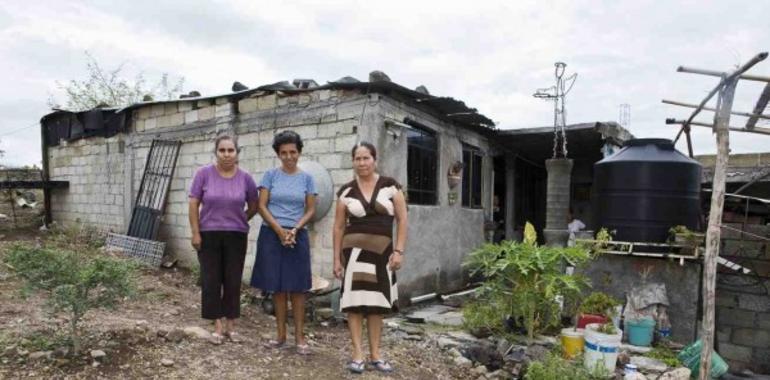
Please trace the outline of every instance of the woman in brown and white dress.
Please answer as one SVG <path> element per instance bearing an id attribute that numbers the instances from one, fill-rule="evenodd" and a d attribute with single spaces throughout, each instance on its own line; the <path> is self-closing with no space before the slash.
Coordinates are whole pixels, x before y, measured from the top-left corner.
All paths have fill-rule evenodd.
<path id="1" fill-rule="evenodd" d="M 369 365 L 374 369 L 384 372 L 391 372 L 394 368 L 380 357 L 379 347 L 381 335 L 383 314 L 391 312 L 397 307 L 397 291 L 395 271 L 401 268 L 407 236 L 407 212 L 405 198 L 398 183 L 392 178 L 379 175 L 376 171 L 377 151 L 371 143 L 359 142 L 351 151 L 356 178 L 341 187 L 338 193 L 333 235 L 334 253 L 334 275 L 342 281 L 340 306 L 342 311 L 347 313 L 353 348 L 352 361 L 347 365 L 350 372 L 361 373 L 365 368 L 362 346 L 362 322 L 366 316 L 370 350 Z M 393 221 L 397 224 L 395 240 L 393 236 Z"/>

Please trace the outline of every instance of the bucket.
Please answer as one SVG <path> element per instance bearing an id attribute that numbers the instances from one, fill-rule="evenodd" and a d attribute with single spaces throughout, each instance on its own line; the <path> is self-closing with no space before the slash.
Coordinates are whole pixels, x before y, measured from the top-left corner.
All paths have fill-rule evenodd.
<path id="1" fill-rule="evenodd" d="M 565 328 L 561 330 L 561 341 L 564 357 L 568 359 L 574 358 L 582 353 L 584 349 L 584 329 Z"/>
<path id="2" fill-rule="evenodd" d="M 691 378 L 699 378 L 700 360 L 702 348 L 702 344 L 701 340 L 698 340 L 687 346 L 679 353 L 678 358 L 683 364 L 691 370 Z M 720 377 L 726 373 L 728 369 L 728 365 L 726 363 L 716 351 L 712 351 L 710 377 L 715 379 Z"/>
<path id="3" fill-rule="evenodd" d="M 584 333 L 585 343 L 584 366 L 591 371 L 598 367 L 603 365 L 608 372 L 612 373 L 615 369 L 623 332 L 619 330 L 616 334 L 612 335 L 601 333 L 595 330 L 602 325 L 593 323 L 587 325 Z"/>
<path id="4" fill-rule="evenodd" d="M 591 314 L 581 314 L 578 320 L 577 327 L 582 329 L 586 327 L 587 324 L 595 323 L 599 324 L 603 324 L 607 322 L 607 318 L 603 315 Z"/>
<path id="5" fill-rule="evenodd" d="M 651 345 L 655 326 L 655 320 L 651 318 L 640 318 L 642 319 L 630 320 L 625 323 L 629 343 L 633 345 L 647 347 Z"/>

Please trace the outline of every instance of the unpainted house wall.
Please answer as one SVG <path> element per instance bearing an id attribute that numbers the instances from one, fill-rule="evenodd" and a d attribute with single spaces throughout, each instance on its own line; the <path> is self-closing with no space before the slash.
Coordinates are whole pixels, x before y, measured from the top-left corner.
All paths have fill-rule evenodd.
<path id="1" fill-rule="evenodd" d="M 770 373 L 770 241 L 723 228 L 720 256 L 745 266 L 753 271 L 749 274 L 743 274 L 720 266 L 717 276 L 716 303 L 717 307 L 716 328 L 718 353 L 728 361 L 732 370 L 748 369 L 760 373 Z M 728 227 L 736 228 L 770 240 L 770 226 L 756 225 L 724 224 Z"/>
<path id="2" fill-rule="evenodd" d="M 467 278 L 462 269 L 461 264 L 467 254 L 484 243 L 484 217 L 491 204 L 492 162 L 488 140 L 479 134 L 443 121 L 430 114 L 390 98 L 382 98 L 378 105 L 382 118 L 402 122 L 408 117 L 419 122 L 437 133 L 439 156 L 437 205 L 410 205 L 408 210 L 409 226 L 404 269 L 398 274 L 402 298 L 428 293 L 456 289 L 464 285 Z M 452 190 L 457 192 L 457 201 L 454 205 L 449 204 L 448 196 L 450 189 L 446 179 L 449 168 L 455 161 L 462 161 L 462 142 L 479 148 L 485 155 L 483 160 L 482 195 L 483 209 L 469 209 L 461 206 L 461 184 Z M 397 139 L 385 127 L 366 128 L 363 136 L 376 143 L 382 153 L 379 162 L 380 171 L 397 179 L 402 185 L 407 186 L 407 144 L 405 131 L 401 131 Z"/>
<path id="3" fill-rule="evenodd" d="M 409 206 L 410 225 L 406 264 L 399 277 L 403 299 L 422 292 L 453 289 L 464 283 L 460 264 L 465 255 L 483 242 L 484 211 L 461 208 L 459 194 L 455 205 L 448 205 L 446 174 L 451 163 L 462 158 L 461 140 L 487 152 L 489 148 L 485 138 L 402 103 L 380 95 L 336 90 L 323 90 L 288 96 L 260 93 L 236 102 L 227 99 L 184 101 L 144 106 L 133 110 L 131 133 L 114 137 L 125 142 L 125 153 L 107 155 L 97 138 L 83 139 L 74 143 L 95 154 L 88 160 L 103 166 L 108 162 L 122 169 L 109 176 L 117 188 L 132 196 L 109 200 L 109 205 L 99 198 L 91 199 L 91 210 L 109 209 L 117 232 L 124 232 L 129 220 L 133 200 L 138 190 L 152 139 L 182 140 L 159 237 L 167 243 L 167 251 L 179 258 L 182 265 L 188 266 L 197 264 L 196 254 L 191 247 L 188 217 L 188 193 L 194 173 L 199 167 L 213 162 L 213 139 L 220 133 L 237 134 L 241 148 L 240 167 L 252 174 L 258 183 L 266 170 L 280 165 L 271 146 L 273 135 L 290 128 L 302 135 L 305 145 L 301 160 L 315 160 L 328 169 L 336 191 L 341 185 L 353 179 L 350 150 L 358 140 L 369 140 L 379 148 L 379 171 L 407 185 L 406 133 L 389 134 L 384 123 L 386 117 L 402 120 L 408 116 L 438 131 L 440 156 L 438 206 Z M 334 207 L 322 219 L 308 226 L 310 232 L 313 274 L 332 279 L 332 230 Z M 70 193 L 57 195 L 64 210 L 53 215 L 55 219 L 74 222 L 77 214 L 84 223 L 103 224 L 103 218 L 88 211 L 77 213 L 75 200 L 84 200 L 102 188 L 71 187 Z M 255 252 L 255 242 L 261 221 L 258 215 L 252 220 L 244 280 L 250 279 Z M 491 183 L 491 159 L 486 157 L 484 163 L 483 207 L 488 208 Z M 71 165 L 65 160 L 51 162 L 52 173 L 67 173 L 86 163 L 82 158 Z M 52 159 L 61 155 L 78 156 L 79 152 L 53 147 Z M 88 177 L 83 182 L 96 183 L 96 178 Z"/>
<path id="4" fill-rule="evenodd" d="M 102 229 L 123 233 L 127 225 L 124 218 L 124 202 L 130 197 L 124 197 L 124 173 L 125 141 L 123 135 L 117 135 L 109 138 L 96 137 L 68 142 L 63 142 L 57 146 L 48 148 L 48 155 L 51 180 L 69 181 L 69 187 L 64 189 L 53 189 L 51 197 L 51 211 L 53 219 L 61 223 L 81 223 L 95 225 Z"/>
<path id="5" fill-rule="evenodd" d="M 158 120 L 150 121 L 153 117 L 151 111 L 147 119 L 141 118 L 148 113 L 140 108 L 136 113 L 136 125 L 145 124 L 145 131 L 133 134 L 132 148 L 136 150 L 134 192 L 139 187 L 138 183 L 152 138 L 179 139 L 183 141 L 161 231 L 161 238 L 167 242 L 169 249 L 186 265 L 194 265 L 197 260 L 195 252 L 190 246 L 190 234 L 188 218 L 188 193 L 195 170 L 214 161 L 213 140 L 218 133 L 237 135 L 240 148 L 239 166 L 251 174 L 258 183 L 266 170 L 281 165 L 271 145 L 274 135 L 289 128 L 302 136 L 304 144 L 301 160 L 315 160 L 328 169 L 336 189 L 352 178 L 351 163 L 349 151 L 358 139 L 356 133 L 363 97 L 339 91 L 324 90 L 288 96 L 258 93 L 253 97 L 230 103 L 223 98 L 212 105 L 201 105 L 198 116 L 187 116 L 197 110 L 179 109 L 177 115 L 184 111 L 186 120 L 193 122 L 147 130 L 146 125 L 158 125 Z M 333 221 L 333 209 L 322 219 L 308 226 L 310 234 L 313 273 L 328 278 L 332 277 L 332 249 L 331 228 Z M 257 215 L 251 222 L 244 280 L 250 279 L 255 253 L 255 244 L 262 219 Z M 163 116 L 158 112 L 154 118 L 181 120 L 174 112 L 173 104 L 166 104 Z"/>

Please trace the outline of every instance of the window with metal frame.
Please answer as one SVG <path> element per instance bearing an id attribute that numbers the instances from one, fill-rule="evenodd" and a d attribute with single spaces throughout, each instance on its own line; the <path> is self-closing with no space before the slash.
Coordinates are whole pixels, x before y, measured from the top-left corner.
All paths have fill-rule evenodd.
<path id="1" fill-rule="evenodd" d="M 414 122 L 407 119 L 405 123 L 409 124 L 412 128 L 407 129 L 407 143 L 408 147 L 407 166 L 407 188 L 408 202 L 411 204 L 428 205 L 437 205 L 438 171 L 438 142 L 435 132 L 421 126 Z"/>
<path id="2" fill-rule="evenodd" d="M 463 168 L 462 191 L 462 199 L 461 203 L 463 207 L 474 208 L 482 208 L 482 181 L 483 177 L 482 170 L 483 155 L 479 149 L 471 145 L 463 144 Z"/>

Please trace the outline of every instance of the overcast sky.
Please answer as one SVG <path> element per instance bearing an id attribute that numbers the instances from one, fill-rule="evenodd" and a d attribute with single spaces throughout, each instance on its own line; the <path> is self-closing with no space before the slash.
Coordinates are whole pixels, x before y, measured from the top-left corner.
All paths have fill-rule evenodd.
<path id="1" fill-rule="evenodd" d="M 39 119 L 48 112 L 49 95 L 64 103 L 55 83 L 85 78 L 86 49 L 107 69 L 126 62 L 125 72 L 131 77 L 142 71 L 150 80 L 165 72 L 185 79 L 185 90 L 197 90 L 206 95 L 226 93 L 235 79 L 251 87 L 296 78 L 312 78 L 321 84 L 348 75 L 365 81 L 372 70 L 383 70 L 395 82 L 410 88 L 424 84 L 433 95 L 456 97 L 491 118 L 503 129 L 552 125 L 552 104 L 531 97 L 536 88 L 553 85 L 553 62 L 566 61 L 568 74 L 578 72 L 578 81 L 567 99 L 567 122 L 617 121 L 621 102 L 631 104 L 631 132 L 638 137 L 674 137 L 675 128 L 664 124 L 665 117 L 686 118 L 690 110 L 661 104 L 663 97 L 697 104 L 716 83 L 715 78 L 675 72 L 680 65 L 727 71 L 770 47 L 770 1 L 690 1 L 667 4 L 661 1 L 396 1 L 356 1 L 275 2 L 244 0 L 199 2 L 183 1 L 6 1 L 0 2 L 0 149 L 7 151 L 0 162 L 7 165 L 40 164 Z M 770 151 L 770 136 L 733 133 L 730 140 L 734 152 Z M 741 82 L 733 109 L 750 112 L 763 86 L 759 82 Z M 695 154 L 713 153 L 716 145 L 709 129 L 694 130 Z M 751 72 L 770 76 L 770 62 L 759 63 Z M 734 117 L 731 124 L 743 126 L 745 119 Z M 709 121 L 710 112 L 700 119 Z"/>

